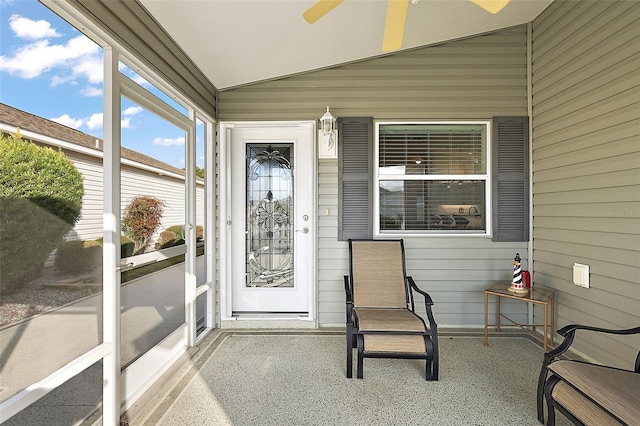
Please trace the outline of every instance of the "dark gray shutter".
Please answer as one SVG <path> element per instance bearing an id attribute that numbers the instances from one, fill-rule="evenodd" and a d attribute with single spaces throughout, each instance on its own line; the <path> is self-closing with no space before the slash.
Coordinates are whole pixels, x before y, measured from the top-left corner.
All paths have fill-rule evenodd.
<path id="1" fill-rule="evenodd" d="M 492 184 L 493 228 L 493 241 L 528 241 L 529 237 L 529 151 L 528 147 L 529 137 L 528 117 L 493 117 L 492 146 L 493 180 Z"/>
<path id="2" fill-rule="evenodd" d="M 367 117 L 361 118 L 338 118 L 339 149 L 339 179 L 338 240 L 372 238 L 373 232 L 373 119 Z"/>

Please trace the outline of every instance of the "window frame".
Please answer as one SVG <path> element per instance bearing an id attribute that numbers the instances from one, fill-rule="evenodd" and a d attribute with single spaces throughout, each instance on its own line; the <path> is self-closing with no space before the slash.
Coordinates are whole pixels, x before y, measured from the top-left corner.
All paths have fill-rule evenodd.
<path id="1" fill-rule="evenodd" d="M 398 237 L 423 237 L 427 236 L 452 237 L 475 237 L 492 238 L 492 172 L 493 168 L 492 161 L 492 138 L 493 132 L 491 119 L 485 120 L 441 120 L 407 121 L 402 120 L 394 121 L 380 121 L 374 120 L 373 185 L 373 234 L 374 238 Z M 444 180 L 458 180 L 462 179 L 483 180 L 485 185 L 484 215 L 485 221 L 485 229 L 472 232 L 454 229 L 448 230 L 439 230 L 405 231 L 399 232 L 395 230 L 385 231 L 380 231 L 380 181 L 421 181 Z M 386 125 L 466 125 L 485 125 L 485 144 L 484 148 L 486 168 L 484 174 L 464 175 L 417 175 L 395 174 L 380 174 L 380 127 Z"/>

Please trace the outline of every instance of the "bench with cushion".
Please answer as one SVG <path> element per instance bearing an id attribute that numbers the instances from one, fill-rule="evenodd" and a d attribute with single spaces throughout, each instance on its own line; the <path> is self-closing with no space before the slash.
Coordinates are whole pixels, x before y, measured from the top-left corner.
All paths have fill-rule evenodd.
<path id="1" fill-rule="evenodd" d="M 622 330 L 614 330 L 576 325 L 569 325 L 557 331 L 565 339 L 557 348 L 545 354 L 538 385 L 537 405 L 539 422 L 544 424 L 543 400 L 547 401 L 547 425 L 555 425 L 555 409 L 557 409 L 576 425 L 640 425 L 640 351 L 636 358 L 634 371 L 626 370 L 579 361 L 558 359 L 570 346 L 574 339 L 576 330 L 585 330 L 613 334 L 627 335 L 640 333 L 640 327 Z"/>

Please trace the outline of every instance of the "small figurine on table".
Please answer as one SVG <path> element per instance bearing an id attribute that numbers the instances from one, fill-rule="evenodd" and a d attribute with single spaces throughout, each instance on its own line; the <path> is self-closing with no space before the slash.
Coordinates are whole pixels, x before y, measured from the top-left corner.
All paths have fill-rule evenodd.
<path id="1" fill-rule="evenodd" d="M 521 259 L 518 252 L 514 259 L 513 279 L 512 283 L 508 290 L 514 293 L 521 294 L 525 294 L 529 292 L 522 280 L 522 272 L 520 263 Z"/>

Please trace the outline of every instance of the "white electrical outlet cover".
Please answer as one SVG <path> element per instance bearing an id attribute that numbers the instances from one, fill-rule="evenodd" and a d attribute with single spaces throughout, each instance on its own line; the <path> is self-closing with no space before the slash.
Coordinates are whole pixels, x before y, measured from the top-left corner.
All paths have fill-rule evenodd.
<path id="1" fill-rule="evenodd" d="M 589 265 L 582 264 L 578 263 L 574 263 L 573 270 L 573 278 L 574 284 L 582 287 L 589 288 Z"/>

